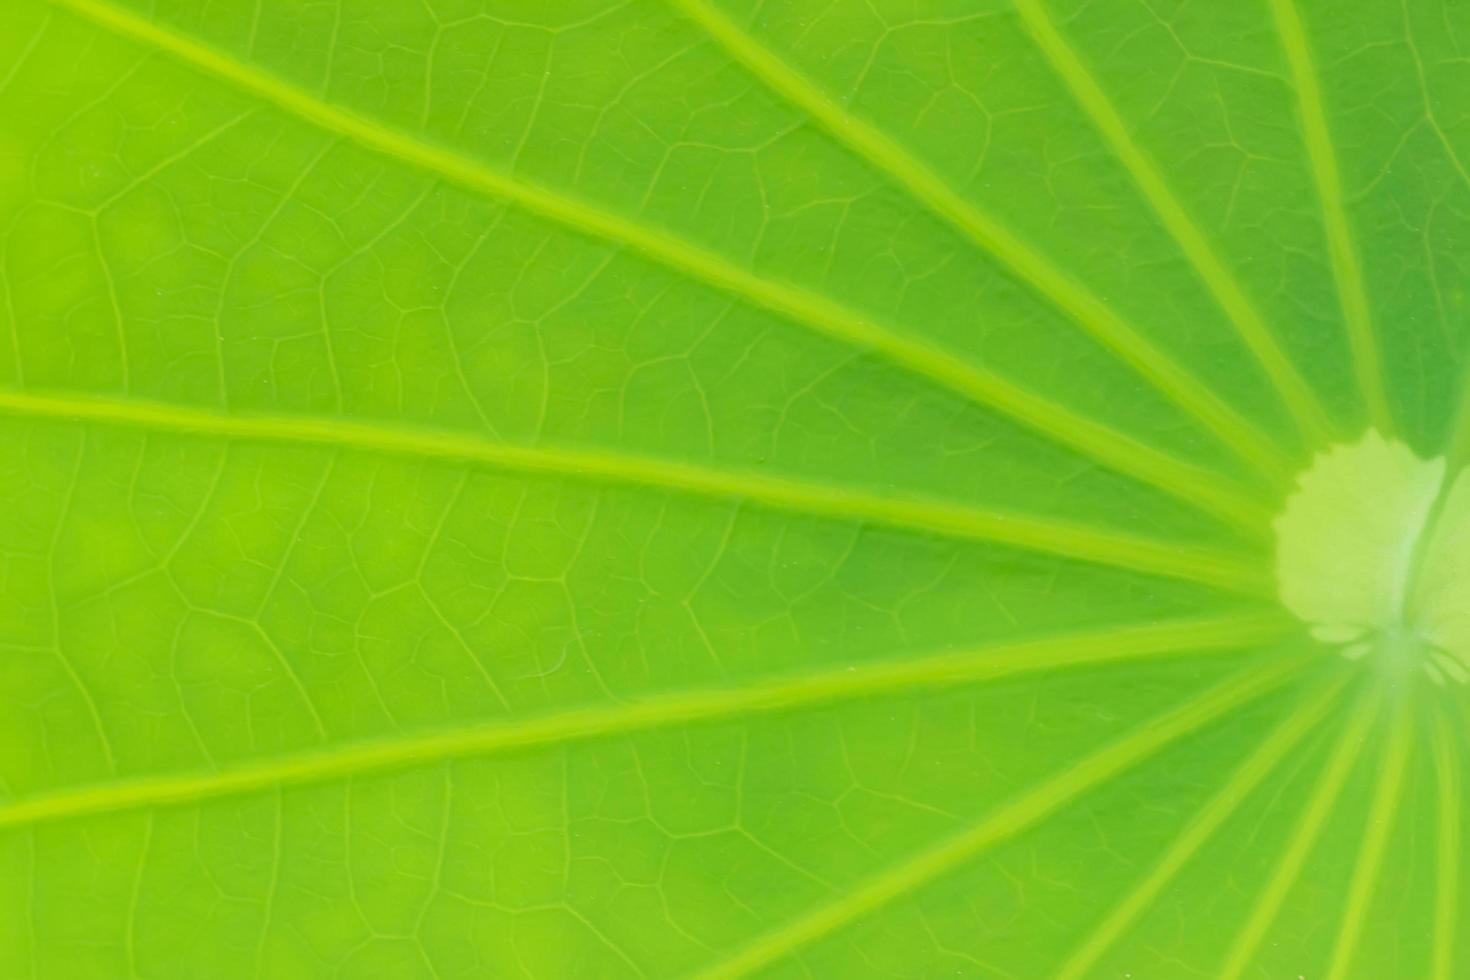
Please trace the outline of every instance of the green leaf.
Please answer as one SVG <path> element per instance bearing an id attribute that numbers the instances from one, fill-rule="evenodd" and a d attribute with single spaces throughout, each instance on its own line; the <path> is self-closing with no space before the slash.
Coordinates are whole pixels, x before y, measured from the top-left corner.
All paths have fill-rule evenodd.
<path id="1" fill-rule="evenodd" d="M 1436 977 L 1470 971 L 1463 835 L 1470 434 L 1465 325 L 1470 321 L 1470 24 L 1450 1 L 1174 0 L 7 0 L 0 26 L 0 977 Z"/>

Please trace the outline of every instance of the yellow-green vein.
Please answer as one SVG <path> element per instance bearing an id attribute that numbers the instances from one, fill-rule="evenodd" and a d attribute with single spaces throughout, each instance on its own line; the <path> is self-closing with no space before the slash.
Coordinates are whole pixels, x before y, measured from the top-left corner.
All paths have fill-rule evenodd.
<path id="1" fill-rule="evenodd" d="M 1384 855 L 1395 824 L 1411 748 L 1411 720 L 1404 696 L 1395 697 L 1388 735 L 1368 812 L 1364 835 L 1347 894 L 1342 921 L 1335 940 L 1327 975 L 1328 980 L 1343 980 L 1352 964 L 1365 920 L 1376 889 Z"/>
<path id="2" fill-rule="evenodd" d="M 77 787 L 0 806 L 0 829 L 128 809 L 179 804 L 255 792 L 277 786 L 318 783 L 362 773 L 406 768 L 447 759 L 486 755 L 637 731 L 723 720 L 917 689 L 981 683 L 1019 674 L 1187 654 L 1243 649 L 1277 640 L 1285 627 L 1276 617 L 1233 616 L 1114 627 L 916 658 L 759 681 L 740 687 L 691 690 L 604 706 L 578 708 L 527 719 L 494 721 L 455 730 L 403 736 L 394 740 L 348 743 L 209 772 L 161 776 Z M 1284 680 L 1284 668 L 1280 665 L 1231 682 L 1170 723 L 1176 728 L 1205 721 L 1202 711 L 1221 711 L 1271 679 Z M 1142 744 L 1113 751 L 1142 752 Z M 1135 739 L 1155 739 L 1147 730 Z"/>
<path id="3" fill-rule="evenodd" d="M 252 94 L 323 129 L 451 183 L 506 202 L 584 234 L 632 250 L 681 274 L 840 342 L 877 355 L 911 373 L 1000 412 L 1102 465 L 1158 488 L 1237 525 L 1259 532 L 1269 521 L 1259 505 L 1226 478 L 1177 459 L 1036 394 L 937 345 L 885 325 L 818 294 L 752 273 L 721 255 L 660 230 L 496 170 L 476 160 L 323 101 L 289 83 L 102 0 L 52 0 L 112 32 L 164 51 L 194 68 Z"/>
<path id="4" fill-rule="evenodd" d="M 1220 980 L 1237 980 L 1251 960 L 1300 873 L 1332 811 L 1341 790 L 1359 756 L 1380 706 L 1381 693 L 1375 688 L 1361 695 L 1337 740 L 1327 764 L 1320 775 L 1282 855 L 1230 949 L 1220 972 Z"/>
<path id="5" fill-rule="evenodd" d="M 1017 10 L 1037 45 L 1124 166 L 1264 370 L 1305 436 L 1314 444 L 1329 442 L 1334 427 L 1313 391 L 1282 348 L 1271 329 L 1149 157 L 1140 148 L 1110 100 L 1050 18 L 1043 0 L 1017 0 Z"/>
<path id="6" fill-rule="evenodd" d="M 1265 666 L 1250 669 L 1209 690 L 1171 712 L 1151 720 L 1114 743 L 1080 759 L 987 816 L 967 830 L 859 884 L 837 898 L 760 937 L 723 960 L 698 972 L 699 980 L 723 980 L 752 974 L 854 923 L 897 898 L 964 864 L 998 843 L 1028 829 L 1082 795 L 1215 720 L 1287 683 L 1303 668 L 1303 660 L 1284 657 Z"/>
<path id="7" fill-rule="evenodd" d="M 1458 931 L 1459 886 L 1463 867 L 1461 857 L 1462 809 L 1460 768 L 1460 755 L 1457 750 L 1459 735 L 1451 716 L 1441 707 L 1435 717 L 1432 749 L 1438 796 L 1435 868 L 1436 874 L 1431 963 L 1432 980 L 1451 980 L 1455 975 L 1455 948 Z"/>
<path id="8" fill-rule="evenodd" d="M 1349 675 L 1341 671 L 1310 698 L 1294 708 L 1288 717 L 1262 741 L 1252 754 L 1236 770 L 1232 777 L 1189 822 L 1146 876 L 1140 880 L 1084 940 L 1056 974 L 1058 980 L 1077 980 L 1087 974 L 1099 959 L 1138 918 L 1253 791 L 1307 735 L 1314 731 L 1340 696 Z"/>
<path id="9" fill-rule="evenodd" d="M 312 417 L 237 415 L 161 403 L 0 390 L 0 413 L 203 435 L 243 440 L 336 446 L 390 455 L 469 461 L 507 470 L 655 487 L 700 496 L 752 501 L 772 508 L 827 518 L 859 521 L 930 534 L 991 543 L 1201 583 L 1254 595 L 1270 593 L 1270 581 L 1260 560 L 1054 520 L 912 496 L 880 495 L 842 487 L 611 451 L 516 445 L 473 434 L 407 428 L 378 423 Z"/>
<path id="10" fill-rule="evenodd" d="M 1291 469 L 1276 445 L 1195 376 L 1144 337 L 1102 299 L 1008 229 L 1000 220 L 975 205 L 916 157 L 823 92 L 705 0 L 671 0 L 768 88 L 811 116 L 832 135 L 892 179 L 987 252 L 1043 298 L 1070 317 L 1244 459 L 1275 480 L 1285 480 Z"/>
<path id="11" fill-rule="evenodd" d="M 1340 306 L 1346 323 L 1358 387 L 1365 400 L 1372 424 L 1386 434 L 1395 430 L 1364 279 L 1345 204 L 1339 168 L 1327 120 L 1319 81 L 1304 26 L 1293 0 L 1270 0 L 1271 9 L 1296 93 L 1299 119 L 1317 190 Z"/>

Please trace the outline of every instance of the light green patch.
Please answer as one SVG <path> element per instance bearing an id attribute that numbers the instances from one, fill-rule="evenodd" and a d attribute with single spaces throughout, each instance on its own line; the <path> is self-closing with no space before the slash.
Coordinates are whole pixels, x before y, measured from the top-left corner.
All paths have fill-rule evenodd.
<path id="1" fill-rule="evenodd" d="M 1338 446 L 1318 455 L 1297 482 L 1296 489 L 1273 524 L 1277 535 L 1277 580 L 1282 604 L 1312 627 L 1312 634 L 1322 642 L 1341 646 L 1343 655 L 1355 659 L 1377 652 L 1388 666 L 1420 665 L 1436 680 L 1470 681 L 1470 622 L 1462 601 L 1470 579 L 1470 484 L 1463 472 L 1449 484 L 1444 457 L 1422 460 L 1406 446 L 1370 430 L 1356 443 Z"/>

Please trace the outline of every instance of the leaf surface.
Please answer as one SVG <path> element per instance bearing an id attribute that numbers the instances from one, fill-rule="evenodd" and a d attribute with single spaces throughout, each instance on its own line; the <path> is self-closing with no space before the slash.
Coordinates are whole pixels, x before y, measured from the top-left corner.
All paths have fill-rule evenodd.
<path id="1" fill-rule="evenodd" d="M 1467 269 L 1470 265 L 1470 24 L 1453 3 L 748 0 L 12 0 L 0 6 L 0 976 L 11 977 L 1459 977 L 1467 968 L 1462 817 L 1466 688 L 1449 668 L 1393 673 L 1394 657 L 1421 657 L 1415 614 L 1456 657 L 1464 629 Z M 1403 480 L 1342 448 L 1366 444 L 1404 464 Z M 1407 502 L 1385 517 L 1363 501 L 1402 483 Z"/>

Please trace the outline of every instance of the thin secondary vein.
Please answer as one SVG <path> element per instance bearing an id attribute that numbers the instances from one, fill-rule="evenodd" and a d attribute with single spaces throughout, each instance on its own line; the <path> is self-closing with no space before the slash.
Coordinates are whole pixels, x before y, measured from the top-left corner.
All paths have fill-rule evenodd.
<path id="1" fill-rule="evenodd" d="M 704 0 L 670 0 L 768 88 L 811 116 L 839 140 L 994 257 L 1037 294 L 1071 318 L 1246 461 L 1279 482 L 1292 470 L 1275 444 L 1192 373 L 1144 337 L 1102 299 L 1012 232 L 1003 222 L 962 196 L 941 176 L 873 126 L 857 117 Z"/>
<path id="2" fill-rule="evenodd" d="M 1346 209 L 1337 160 L 1325 113 L 1321 90 L 1305 30 L 1293 0 L 1271 0 L 1271 8 L 1296 93 L 1300 123 L 1318 194 L 1338 296 L 1347 327 L 1357 384 L 1364 398 L 1373 424 L 1383 433 L 1393 433 L 1394 425 L 1385 384 L 1378 341 L 1373 327 L 1371 309 Z"/>
<path id="3" fill-rule="evenodd" d="M 1017 0 L 1017 10 L 1040 50 L 1115 153 L 1228 317 L 1275 387 L 1303 434 L 1313 443 L 1329 442 L 1334 428 L 1315 393 L 1282 348 L 1272 330 L 1149 157 L 1140 148 L 1110 100 L 1049 16 L 1044 0 Z"/>
<path id="4" fill-rule="evenodd" d="M 476 435 L 328 418 L 242 415 L 143 401 L 0 390 L 0 413 L 105 424 L 246 440 L 334 446 L 402 456 L 472 461 L 501 469 L 655 487 L 699 496 L 748 500 L 773 508 L 826 518 L 854 520 L 948 537 L 986 542 L 1201 583 L 1238 592 L 1267 595 L 1272 588 L 1267 571 L 1259 560 L 1065 522 L 911 496 L 884 496 L 836 486 L 616 452 L 517 445 Z"/>
<path id="5" fill-rule="evenodd" d="M 1180 460 L 1078 414 L 995 373 L 972 364 L 948 350 L 885 325 L 815 293 L 750 272 L 725 257 L 670 234 L 486 166 L 480 162 L 333 105 L 282 80 L 102 0 L 52 0 L 109 30 L 152 46 L 328 131 L 457 185 L 494 197 L 594 238 L 624 246 L 679 273 L 847 345 L 876 354 L 907 371 L 1008 416 L 1064 446 L 1118 472 L 1158 488 L 1229 522 L 1256 532 L 1265 527 L 1270 515 L 1225 477 Z"/>
<path id="6" fill-rule="evenodd" d="M 163 776 L 85 786 L 0 806 L 0 829 L 130 809 L 184 804 L 282 786 L 319 783 L 361 773 L 407 768 L 453 758 L 476 757 L 637 731 L 737 718 L 923 688 L 985 682 L 1020 674 L 1190 654 L 1247 649 L 1281 639 L 1293 629 L 1276 615 L 1236 615 L 1101 629 L 894 662 L 842 668 L 757 682 L 738 688 L 692 690 L 606 706 L 574 709 L 530 719 L 494 721 L 467 728 L 382 741 L 341 745 L 210 772 Z"/>
<path id="7" fill-rule="evenodd" d="M 1222 980 L 1237 980 L 1250 962 L 1300 873 L 1332 811 L 1345 782 L 1360 754 L 1381 705 L 1381 692 L 1375 687 L 1360 696 L 1349 721 L 1341 733 L 1281 858 L 1231 948 L 1219 975 Z"/>
<path id="8" fill-rule="evenodd" d="M 750 975 L 862 919 L 902 895 L 908 894 L 971 860 L 998 843 L 1028 829 L 1082 795 L 1210 723 L 1284 685 L 1302 669 L 1304 660 L 1284 658 L 1235 676 L 1163 716 L 1151 720 L 1118 741 L 1078 761 L 1007 804 L 962 833 L 850 889 L 840 897 L 764 935 L 729 958 L 698 973 L 699 980 L 723 980 Z"/>
<path id="9" fill-rule="evenodd" d="M 1305 737 L 1314 732 L 1340 697 L 1350 675 L 1342 671 L 1321 690 L 1297 708 L 1266 738 L 1226 783 L 1192 819 L 1151 869 L 1094 929 L 1057 973 L 1057 980 L 1078 980 L 1090 973 L 1097 961 L 1156 899 L 1247 798 Z"/>
<path id="10" fill-rule="evenodd" d="M 1366 916 L 1376 890 L 1384 856 L 1402 800 L 1401 794 L 1411 749 L 1410 715 L 1401 693 L 1395 705 L 1389 733 L 1373 795 L 1368 810 L 1363 839 L 1348 891 L 1343 915 L 1326 976 L 1330 980 L 1343 980 L 1352 966 Z"/>

